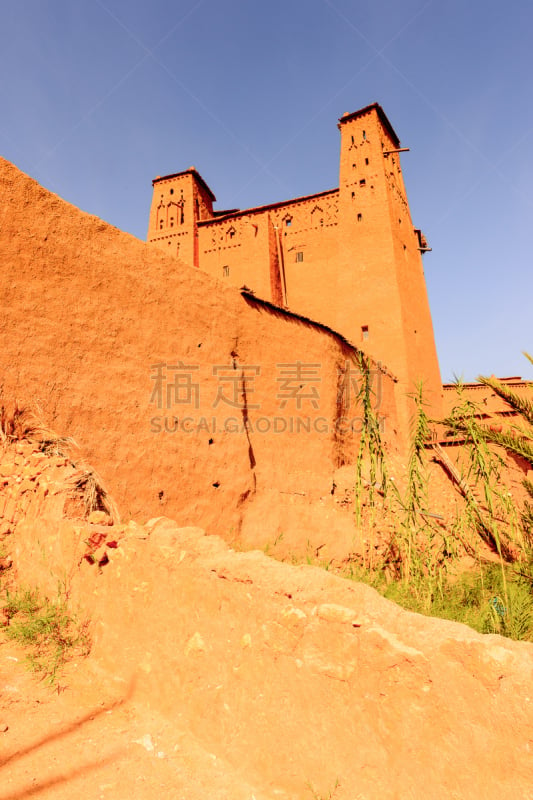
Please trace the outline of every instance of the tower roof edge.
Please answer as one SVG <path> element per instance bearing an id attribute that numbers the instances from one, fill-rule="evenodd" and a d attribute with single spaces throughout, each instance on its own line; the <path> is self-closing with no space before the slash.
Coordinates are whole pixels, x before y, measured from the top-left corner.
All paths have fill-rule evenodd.
<path id="1" fill-rule="evenodd" d="M 365 107 L 353 112 L 344 114 L 339 120 L 339 127 L 344 123 L 356 119 L 373 110 L 376 111 L 383 125 L 386 129 L 397 146 L 400 146 L 400 140 L 381 106 L 376 102 Z"/>
<path id="2" fill-rule="evenodd" d="M 152 186 L 162 181 L 187 175 L 192 175 L 208 194 L 213 202 L 216 202 L 216 197 L 208 185 L 199 173 L 194 167 L 189 168 L 189 169 L 176 173 L 169 174 L 164 176 L 158 176 L 152 180 Z"/>

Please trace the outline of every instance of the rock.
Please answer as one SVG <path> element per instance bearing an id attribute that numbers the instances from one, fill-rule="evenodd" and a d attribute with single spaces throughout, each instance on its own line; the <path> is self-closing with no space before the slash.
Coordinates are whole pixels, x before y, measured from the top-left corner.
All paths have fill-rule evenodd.
<path id="1" fill-rule="evenodd" d="M 148 752 L 153 752 L 155 750 L 152 738 L 150 734 L 145 734 L 139 739 L 133 741 L 145 748 Z"/>
<path id="2" fill-rule="evenodd" d="M 317 607 L 316 613 L 319 618 L 329 622 L 335 622 L 352 625 L 354 627 L 360 627 L 362 621 L 358 621 L 356 612 L 353 609 L 336 604 L 329 603 L 331 604 L 323 604 Z"/>
<path id="3" fill-rule="evenodd" d="M 13 463 L 4 463 L 0 465 L 0 477 L 10 477 L 15 475 L 19 472 L 16 467 Z"/>
<path id="4" fill-rule="evenodd" d="M 96 510 L 91 512 L 88 518 L 88 522 L 92 524 L 97 524 L 111 526 L 113 525 L 113 519 L 105 512 L 100 510 Z"/>
<path id="5" fill-rule="evenodd" d="M 11 497 L 12 498 L 8 498 L 5 504 L 4 511 L 3 515 L 5 520 L 11 523 L 14 523 L 17 516 L 17 504 L 15 499 Z"/>
<path id="6" fill-rule="evenodd" d="M 95 562 L 101 567 L 109 562 L 109 558 L 106 549 L 105 545 L 102 545 L 91 554 Z"/>
<path id="7" fill-rule="evenodd" d="M 184 650 L 185 657 L 195 653 L 204 653 L 206 650 L 206 646 L 204 640 L 199 632 L 196 632 L 189 640 Z"/>
<path id="8" fill-rule="evenodd" d="M 100 533 L 107 537 L 110 533 L 109 526 L 105 524 L 97 524 L 89 523 L 88 528 L 87 529 L 91 536 L 96 533 Z"/>
<path id="9" fill-rule="evenodd" d="M 94 551 L 103 543 L 106 538 L 106 534 L 102 531 L 93 531 L 87 541 L 87 543 Z"/>
<path id="10" fill-rule="evenodd" d="M 300 609 L 294 606 L 289 606 L 283 610 L 279 621 L 283 625 L 291 629 L 299 629 L 304 627 L 308 616 Z"/>

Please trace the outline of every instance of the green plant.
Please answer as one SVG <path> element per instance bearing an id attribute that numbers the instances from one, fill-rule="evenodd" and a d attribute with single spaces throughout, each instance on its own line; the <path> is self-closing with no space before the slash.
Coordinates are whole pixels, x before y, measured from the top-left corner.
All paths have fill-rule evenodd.
<path id="1" fill-rule="evenodd" d="M 504 585 L 500 564 L 478 562 L 478 570 L 458 575 L 447 573 L 441 575 L 439 591 L 433 594 L 431 603 L 427 604 L 427 597 L 419 592 L 414 582 L 409 583 L 391 579 L 382 571 L 371 571 L 352 564 L 345 565 L 341 572 L 344 577 L 368 584 L 387 598 L 412 611 L 430 616 L 452 620 L 466 624 L 481 633 L 496 633 L 518 640 L 533 641 L 533 598 L 529 581 L 506 566 L 505 584 L 507 588 L 507 600 L 504 599 L 503 590 Z"/>
<path id="2" fill-rule="evenodd" d="M 510 405 L 521 421 L 513 424 L 503 431 L 500 427 L 481 423 L 482 416 L 475 404 L 463 402 L 453 410 L 452 414 L 445 421 L 453 434 L 463 434 L 473 456 L 471 460 L 473 474 L 477 481 L 481 480 L 485 496 L 485 504 L 492 519 L 496 516 L 493 506 L 493 498 L 498 502 L 505 515 L 511 522 L 511 537 L 524 552 L 533 550 L 533 509 L 528 499 L 518 514 L 507 493 L 501 491 L 498 485 L 498 466 L 503 463 L 501 458 L 497 460 L 487 445 L 495 445 L 525 460 L 533 469 L 533 395 L 529 397 L 518 394 L 506 384 L 496 378 L 480 376 L 477 381 L 487 386 Z M 505 544 L 495 538 L 493 543 L 498 551 L 503 548 L 503 556 L 511 561 L 512 556 Z M 523 482 L 524 487 L 529 496 L 533 498 L 533 483 L 526 478 Z M 486 533 L 490 539 L 492 535 L 492 527 L 489 523 L 486 527 Z M 526 359 L 533 363 L 533 357 L 525 352 Z M 480 517 L 480 528 L 482 529 L 484 520 Z M 458 392 L 461 397 L 461 385 L 459 384 Z M 527 556 L 531 559 L 531 551 Z M 531 390 L 533 384 L 529 384 Z"/>
<path id="3" fill-rule="evenodd" d="M 422 386 L 420 384 L 412 398 L 415 405 L 415 412 L 411 421 L 411 443 L 407 471 L 407 484 L 405 493 L 401 493 L 397 486 L 393 484 L 395 497 L 403 513 L 392 544 L 397 551 L 398 570 L 403 580 L 409 581 L 414 574 L 420 573 L 422 566 L 419 560 L 418 538 L 420 534 L 426 531 L 425 515 L 428 511 L 427 495 L 428 491 L 428 477 L 425 468 L 425 446 L 430 436 L 428 420 L 424 406 Z"/>
<path id="4" fill-rule="evenodd" d="M 523 608 L 523 589 L 508 585 L 504 562 L 522 561 L 531 563 L 533 516 L 531 505 L 526 501 L 521 512 L 517 511 L 513 500 L 506 486 L 501 484 L 501 474 L 506 462 L 491 446 L 498 445 L 507 451 L 528 459 L 533 467 L 533 403 L 529 398 L 518 395 L 498 379 L 479 377 L 479 382 L 487 386 L 510 404 L 523 420 L 521 425 L 513 425 L 505 431 L 483 423 L 483 411 L 477 404 L 465 399 L 461 382 L 457 384 L 459 402 L 445 422 L 453 435 L 463 435 L 467 456 L 467 468 L 463 478 L 463 492 L 466 502 L 466 510 L 472 520 L 473 526 L 489 546 L 497 552 L 500 560 L 502 600 L 495 603 L 489 618 L 495 631 L 518 638 L 520 630 L 524 627 Z M 533 486 L 525 479 L 524 485 L 528 493 L 533 497 Z"/>
<path id="5" fill-rule="evenodd" d="M 284 532 L 280 532 L 277 536 L 273 542 L 267 542 L 263 549 L 265 555 L 270 555 L 271 549 L 275 549 L 279 543 L 283 540 Z"/>
<path id="6" fill-rule="evenodd" d="M 362 360 L 359 368 L 363 379 L 359 393 L 363 423 L 357 458 L 354 506 L 356 523 L 372 526 L 370 543 L 373 548 L 373 527 L 380 522 L 382 531 L 391 531 L 388 540 L 382 540 L 376 552 L 355 549 L 352 556 L 334 570 L 346 577 L 368 583 L 390 599 L 413 611 L 463 622 L 483 633 L 498 633 L 512 638 L 533 641 L 533 481 L 523 482 L 529 497 L 520 513 L 505 481 L 507 464 L 493 445 L 499 442 L 484 435 L 483 410 L 470 401 L 461 384 L 457 385 L 457 404 L 446 423 L 462 445 L 463 459 L 456 466 L 433 439 L 421 385 L 412 396 L 414 411 L 411 427 L 411 442 L 405 481 L 388 479 L 385 455 L 373 406 L 369 362 Z M 432 513 L 431 505 L 429 453 L 440 462 L 462 494 L 446 516 Z M 385 478 L 383 484 L 389 491 L 378 522 L 376 493 L 381 491 L 379 480 L 381 469 Z M 461 575 L 458 556 L 462 553 L 476 560 L 469 572 Z M 520 430 L 533 441 L 533 425 L 527 416 Z M 522 398 L 523 413 L 532 415 L 533 404 Z M 306 562 L 325 567 L 309 553 L 309 542 Z M 365 480 L 364 468 L 370 471 L 370 481 Z M 487 551 L 486 544 L 498 557 L 498 561 Z M 521 443 L 520 456 L 526 451 Z"/>
<path id="7" fill-rule="evenodd" d="M 357 395 L 357 402 L 362 414 L 360 439 L 356 464 L 355 499 L 355 510 L 357 526 L 361 526 L 361 501 L 365 484 L 368 491 L 369 504 L 372 508 L 375 503 L 375 492 L 378 487 L 384 498 L 387 494 L 388 480 L 386 458 L 382 442 L 378 415 L 374 407 L 374 400 L 376 396 L 372 386 L 373 373 L 370 360 L 364 353 L 358 352 L 356 356 L 357 366 L 362 380 Z M 369 481 L 365 482 L 363 475 L 363 466 L 367 459 L 369 467 Z"/>
<path id="8" fill-rule="evenodd" d="M 5 629 L 6 637 L 18 642 L 28 649 L 27 659 L 32 669 L 43 674 L 49 683 L 54 683 L 58 673 L 67 660 L 77 654 L 86 655 L 90 648 L 87 622 L 81 622 L 69 612 L 64 596 L 58 595 L 55 601 L 51 601 L 36 590 L 28 589 L 18 589 L 13 592 L 6 590 L 3 612 L 9 623 Z"/>
<path id="9" fill-rule="evenodd" d="M 448 563 L 456 553 L 454 538 L 438 520 L 438 515 L 431 512 L 429 504 L 429 475 L 427 461 L 427 446 L 431 439 L 430 425 L 423 393 L 423 387 L 420 383 L 411 397 L 415 408 L 411 422 L 411 440 L 405 488 L 402 492 L 397 485 L 393 483 L 393 511 L 396 524 L 392 534 L 386 559 L 395 577 L 410 585 L 410 589 L 423 604 L 423 608 L 429 609 L 442 588 L 443 576 L 448 567 Z"/>

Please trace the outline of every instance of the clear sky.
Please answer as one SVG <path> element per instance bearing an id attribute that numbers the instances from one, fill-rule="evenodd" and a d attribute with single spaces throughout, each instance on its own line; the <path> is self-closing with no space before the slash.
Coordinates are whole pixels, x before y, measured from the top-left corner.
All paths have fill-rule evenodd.
<path id="1" fill-rule="evenodd" d="M 309 0 L 23 0 L 2 4 L 2 46 L 0 50 L 0 153 L 61 197 L 144 240 L 146 233 L 153 177 L 196 167 L 217 196 L 217 208 L 254 206 L 337 187 L 340 115 L 379 101 L 408 152 L 401 158 L 414 225 L 423 229 L 433 251 L 423 257 L 443 380 L 487 374 L 533 376 L 533 369 L 520 353 L 533 348 L 532 192 L 533 174 L 533 0 Z"/>

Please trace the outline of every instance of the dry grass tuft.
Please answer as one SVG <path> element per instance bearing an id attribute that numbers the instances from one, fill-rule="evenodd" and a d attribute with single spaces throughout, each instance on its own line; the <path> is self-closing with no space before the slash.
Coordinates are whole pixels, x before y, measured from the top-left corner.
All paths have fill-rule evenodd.
<path id="1" fill-rule="evenodd" d="M 0 403 L 0 442 L 11 443 L 18 441 L 26 441 L 36 444 L 44 454 L 54 456 L 67 457 L 73 448 L 78 446 L 72 437 L 61 436 L 43 423 L 41 410 L 37 405 L 34 409 L 29 405 L 21 405 L 18 400 L 10 405 L 4 402 Z"/>
<path id="2" fill-rule="evenodd" d="M 96 471 L 91 468 L 84 468 L 73 476 L 68 482 L 68 486 L 71 497 L 76 498 L 81 497 L 85 515 L 89 516 L 92 511 L 103 511 L 109 515 L 115 523 L 120 523 L 120 517 L 117 506 L 105 487 L 101 478 Z"/>

